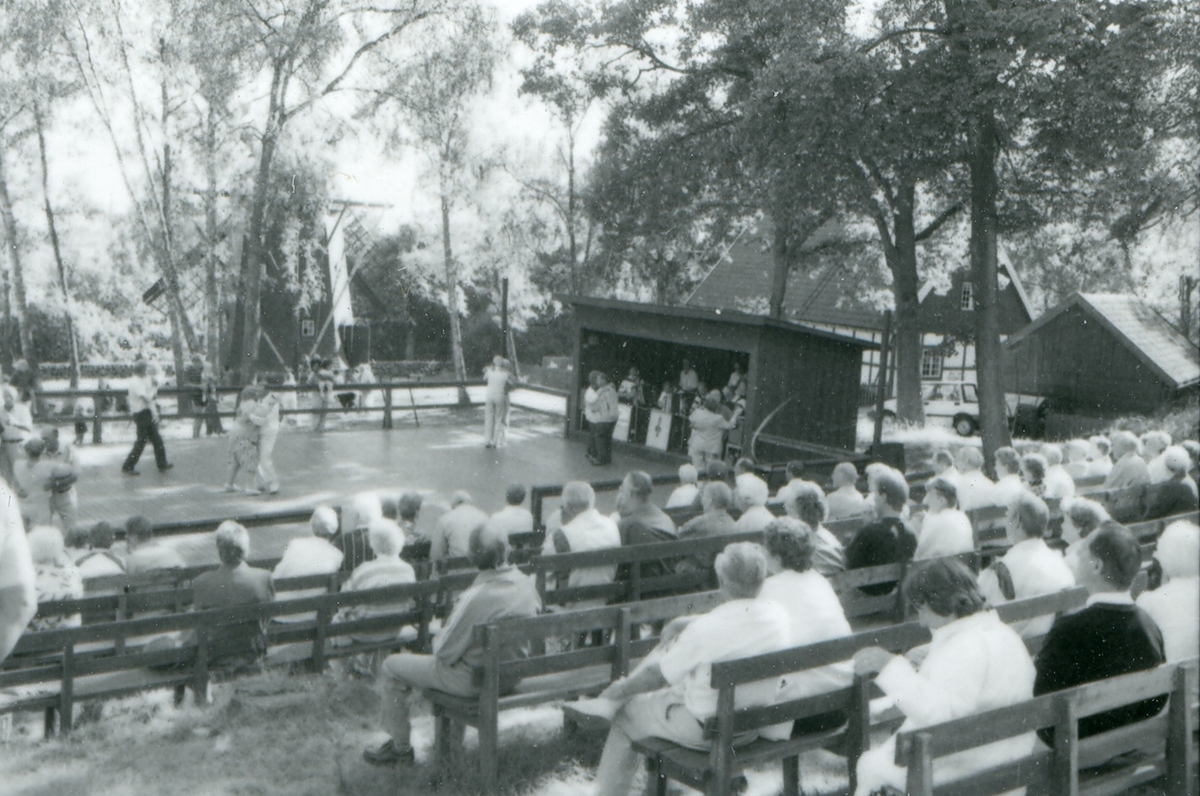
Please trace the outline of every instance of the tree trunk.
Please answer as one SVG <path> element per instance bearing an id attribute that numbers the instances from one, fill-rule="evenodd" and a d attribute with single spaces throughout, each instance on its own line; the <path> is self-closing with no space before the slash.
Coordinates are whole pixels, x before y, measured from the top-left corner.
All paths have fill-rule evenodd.
<path id="1" fill-rule="evenodd" d="M 783 319 L 783 306 L 792 262 L 788 244 L 792 229 L 792 217 L 780 203 L 776 203 L 773 219 L 774 233 L 772 244 L 772 254 L 773 266 L 771 292 L 769 298 L 769 318 Z"/>
<path id="2" fill-rule="evenodd" d="M 220 312 L 217 274 L 219 261 L 217 255 L 218 238 L 217 203 L 216 134 L 216 113 L 210 106 L 206 120 L 205 141 L 205 173 L 207 184 L 204 201 L 205 223 L 205 233 L 207 248 L 205 279 L 205 297 L 206 357 L 215 372 L 219 372 L 221 344 L 220 333 Z"/>
<path id="3" fill-rule="evenodd" d="M 256 373 L 261 314 L 261 291 L 264 257 L 262 252 L 265 217 L 272 162 L 282 124 L 282 99 L 279 95 L 287 66 L 285 61 L 276 61 L 274 65 L 267 122 L 262 138 L 259 161 L 254 183 L 247 243 L 248 247 L 240 275 L 243 316 L 241 351 L 243 359 L 239 367 L 243 384 L 251 384 Z"/>
<path id="4" fill-rule="evenodd" d="M 54 214 L 49 192 L 48 165 L 44 132 L 44 121 L 39 104 L 34 103 L 33 112 L 38 142 L 44 203 L 44 210 L 47 221 L 49 235 L 56 264 L 59 281 L 63 296 L 69 347 L 70 366 L 71 370 L 69 383 L 70 389 L 78 389 L 81 377 L 81 367 L 78 342 L 74 325 L 65 265 L 62 258 Z M 74 399 L 69 399 L 67 409 L 74 410 Z"/>
<path id="5" fill-rule="evenodd" d="M 450 202 L 445 178 L 443 178 L 440 198 L 442 222 L 444 265 L 447 288 L 447 303 L 451 334 L 452 355 L 456 378 L 458 382 L 458 403 L 463 406 L 469 405 L 470 400 L 465 386 L 466 372 L 462 343 L 461 326 L 458 311 L 457 290 L 458 286 L 457 269 L 452 253 L 450 222 Z"/>
<path id="6" fill-rule="evenodd" d="M 17 324 L 20 358 L 28 360 L 33 356 L 32 336 L 27 317 L 27 299 L 17 226 L 7 182 L 6 142 L 0 137 L 0 212 L 2 216 L 11 269 L 12 305 L 12 315 Z"/>
<path id="7" fill-rule="evenodd" d="M 922 334 L 920 327 L 919 277 L 915 233 L 915 185 L 907 184 L 898 188 L 893 216 L 893 248 L 887 262 L 893 276 L 893 287 L 896 309 L 895 320 L 895 358 L 897 418 L 908 422 L 922 424 L 924 420 L 921 386 Z"/>
<path id="8" fill-rule="evenodd" d="M 568 197 L 567 228 L 570 263 L 570 271 L 571 287 L 573 295 L 581 295 L 579 276 L 581 268 L 577 258 L 576 217 L 575 165 L 574 150 L 574 137 L 569 120 L 567 126 L 568 150 Z"/>
<path id="9" fill-rule="evenodd" d="M 1001 372 L 998 271 L 997 266 L 997 186 L 996 163 L 998 145 L 994 117 L 989 109 L 973 115 L 968 128 L 969 163 L 971 178 L 971 222 L 970 253 L 972 280 L 974 284 L 976 365 L 984 462 L 991 464 L 996 449 L 1011 444 Z"/>

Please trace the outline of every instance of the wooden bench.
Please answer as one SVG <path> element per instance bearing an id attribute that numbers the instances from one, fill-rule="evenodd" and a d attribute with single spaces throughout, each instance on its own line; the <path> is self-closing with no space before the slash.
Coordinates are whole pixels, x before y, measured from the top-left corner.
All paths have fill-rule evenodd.
<path id="1" fill-rule="evenodd" d="M 304 661 L 321 671 L 329 658 L 401 648 L 400 631 L 405 627 L 415 628 L 415 647 L 427 647 L 433 607 L 444 584 L 432 581 L 351 592 L 333 593 L 250 606 L 181 613 L 27 633 L 22 637 L 0 675 L 0 689 L 33 690 L 0 703 L 0 714 L 34 710 L 46 710 L 46 732 L 50 733 L 57 713 L 61 732 L 70 731 L 75 701 L 104 699 L 160 688 L 175 687 L 177 700 L 182 700 L 185 686 L 192 689 L 198 702 L 205 702 L 211 662 L 245 651 L 246 634 L 230 633 L 230 628 L 268 625 L 263 637 L 268 648 L 299 644 L 301 655 L 280 662 Z M 345 622 L 332 621 L 340 607 L 405 604 L 405 608 Z M 394 631 L 396 637 L 331 646 L 330 639 Z M 152 638 L 192 635 L 192 643 L 180 646 L 151 643 Z M 273 619 L 291 614 L 313 614 L 315 618 L 290 623 L 269 623 Z M 218 677 L 238 672 L 218 670 Z"/>
<path id="2" fill-rule="evenodd" d="M 1081 794 L 1116 794 L 1160 778 L 1167 796 L 1197 796 L 1196 706 L 1197 660 L 1186 662 L 1090 683 L 1003 708 L 900 734 L 896 744 L 895 764 L 907 767 L 907 793 L 916 796 L 939 794 L 984 796 L 1027 786 L 1029 795 L 1077 796 Z M 1055 730 L 1053 750 L 1036 741 L 1030 756 L 944 783 L 934 781 L 938 758 L 1050 726 Z M 1079 719 L 1160 695 L 1169 696 L 1168 708 L 1155 717 L 1080 740 L 1078 732 Z"/>
<path id="3" fill-rule="evenodd" d="M 715 591 L 621 605 L 554 613 L 530 618 L 507 620 L 475 627 L 476 643 L 483 651 L 483 659 L 474 676 L 481 693 L 476 697 L 459 697 L 432 690 L 422 692 L 433 707 L 435 722 L 435 759 L 440 766 L 447 763 L 460 727 L 467 725 L 478 728 L 480 767 L 484 788 L 494 788 L 497 768 L 498 715 L 505 710 L 597 694 L 616 679 L 627 674 L 633 662 L 647 654 L 657 642 L 656 636 L 637 637 L 639 626 L 660 624 L 678 616 L 709 611 L 723 599 Z M 525 647 L 544 650 L 551 639 L 570 639 L 598 629 L 611 636 L 611 643 L 591 647 L 550 651 L 517 660 L 501 660 L 501 650 Z M 502 684 L 518 682 L 514 689 L 502 692 Z"/>
<path id="4" fill-rule="evenodd" d="M 847 637 L 739 660 L 713 664 L 711 686 L 718 691 L 717 715 L 705 723 L 705 735 L 713 741 L 709 752 L 688 749 L 654 737 L 634 742 L 634 749 L 645 756 L 658 796 L 665 796 L 668 779 L 678 780 L 711 796 L 729 796 L 735 776 L 748 767 L 776 761 L 782 761 L 785 796 L 798 794 L 798 754 L 822 747 L 847 757 L 853 794 L 857 757 L 869 747 L 870 733 L 880 728 L 898 726 L 904 717 L 893 709 L 871 718 L 868 701 L 879 692 L 872 682 L 857 678 L 850 687 L 769 707 L 737 709 L 734 704 L 734 689 L 741 685 L 774 676 L 791 674 L 850 659 L 860 649 L 877 645 L 899 654 L 930 641 L 930 632 L 914 621 L 892 626 L 863 631 Z M 734 746 L 733 739 L 739 734 L 785 722 L 829 713 L 842 710 L 848 719 L 844 727 L 778 741 L 759 739 L 743 746 Z M 1086 590 L 1079 588 L 1002 605 L 996 612 L 1008 624 L 1048 614 L 1056 615 L 1085 605 Z M 1026 639 L 1034 653 L 1042 639 Z"/>

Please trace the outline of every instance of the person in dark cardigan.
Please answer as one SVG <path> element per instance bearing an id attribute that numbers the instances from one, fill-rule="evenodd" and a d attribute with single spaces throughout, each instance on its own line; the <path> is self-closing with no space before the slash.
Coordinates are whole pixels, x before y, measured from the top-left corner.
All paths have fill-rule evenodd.
<path id="1" fill-rule="evenodd" d="M 877 520 L 859 529 L 845 551 L 847 570 L 872 567 L 903 562 L 911 560 L 917 546 L 917 539 L 905 523 L 901 515 L 909 497 L 909 488 L 902 474 L 890 468 L 881 472 L 874 481 L 870 498 L 874 503 Z M 896 581 L 861 587 L 861 592 L 876 596 L 889 593 L 896 587 Z"/>
<path id="2" fill-rule="evenodd" d="M 1137 541 L 1130 532 L 1116 522 L 1106 521 L 1070 553 L 1068 562 L 1079 584 L 1089 591 L 1086 608 L 1061 617 L 1054 623 L 1036 660 L 1035 696 L 1095 681 L 1152 668 L 1165 662 L 1163 637 L 1153 619 L 1133 602 L 1130 589 L 1140 567 L 1140 553 Z M 1167 697 L 1161 696 L 1086 717 L 1079 721 L 1079 737 L 1084 738 L 1153 717 L 1162 710 Z M 1049 745 L 1053 745 L 1053 728 L 1043 728 L 1038 735 Z"/>

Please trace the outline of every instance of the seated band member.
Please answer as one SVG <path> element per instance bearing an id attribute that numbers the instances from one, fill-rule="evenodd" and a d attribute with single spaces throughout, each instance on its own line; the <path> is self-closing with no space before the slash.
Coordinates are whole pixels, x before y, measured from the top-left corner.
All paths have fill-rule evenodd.
<path id="1" fill-rule="evenodd" d="M 906 716 L 898 732 L 905 732 L 1021 702 L 1032 697 L 1035 674 L 1034 666 L 1022 639 L 991 610 L 967 566 L 954 559 L 942 559 L 916 564 L 904 583 L 904 594 L 916 608 L 918 621 L 932 632 L 933 639 L 923 660 L 916 669 L 906 659 L 874 646 L 855 654 L 855 670 L 862 675 L 878 672 L 875 682 Z M 1031 733 L 939 758 L 934 774 L 935 785 L 1029 755 L 1035 739 Z M 907 771 L 895 764 L 895 734 L 884 743 L 873 747 L 859 758 L 856 795 L 865 796 L 887 786 L 904 791 Z"/>
<path id="2" fill-rule="evenodd" d="M 483 649 L 475 642 L 475 626 L 507 618 L 536 616 L 542 607 L 534 580 L 506 562 L 509 550 L 506 536 L 501 532 L 489 529 L 482 521 L 469 535 L 469 556 L 479 571 L 471 587 L 459 596 L 449 618 L 434 640 L 432 655 L 402 653 L 388 657 L 381 666 L 382 719 L 390 738 L 379 747 L 364 750 L 364 759 L 371 764 L 382 766 L 414 762 L 414 754 L 411 744 L 410 701 L 418 689 L 429 688 L 464 697 L 478 695 L 480 688 L 474 678 L 474 668 L 482 662 Z M 516 683 L 503 683 L 502 690 L 510 690 Z"/>
<path id="3" fill-rule="evenodd" d="M 730 544 L 715 560 L 720 589 L 728 601 L 705 614 L 677 619 L 665 628 L 660 643 L 629 676 L 615 681 L 596 699 L 575 703 L 582 712 L 609 717 L 612 722 L 596 774 L 599 796 L 627 796 L 638 768 L 632 741 L 655 736 L 692 749 L 705 750 L 711 746 L 703 731 L 703 723 L 716 714 L 717 693 L 711 686 L 711 664 L 785 649 L 790 646 L 790 622 L 787 612 L 775 602 L 757 599 L 767 575 L 768 563 L 761 547 L 750 542 Z M 735 698 L 737 708 L 771 705 L 778 697 L 782 678 L 774 677 L 738 688 Z M 752 741 L 758 733 L 750 733 L 734 743 Z"/>
<path id="4" fill-rule="evenodd" d="M 1140 553 L 1137 541 L 1123 526 L 1111 521 L 1105 523 L 1079 546 L 1068 559 L 1077 583 L 1087 589 L 1089 595 L 1085 609 L 1061 617 L 1055 621 L 1036 659 L 1037 676 L 1033 694 L 1040 695 L 1094 681 L 1155 667 L 1165 662 L 1163 636 L 1153 619 L 1133 602 L 1130 589 L 1140 569 Z M 1084 738 L 1152 717 L 1164 707 L 1166 697 L 1162 696 L 1082 718 L 1079 722 L 1079 737 Z M 1049 745 L 1053 744 L 1054 730 L 1050 728 L 1039 730 L 1039 736 Z"/>
<path id="5" fill-rule="evenodd" d="M 1047 545 L 1044 539 L 1049 519 L 1049 512 L 1044 502 L 1031 494 L 1023 493 L 1008 508 L 1006 516 L 1006 532 L 1008 540 L 1012 545 L 1008 552 L 980 574 L 979 581 L 980 589 L 992 605 L 999 605 L 1009 601 L 1048 594 L 1073 587 L 1076 580 L 1061 555 Z M 1040 617 L 1013 625 L 1023 637 L 1040 636 L 1048 630 L 1053 617 Z"/>

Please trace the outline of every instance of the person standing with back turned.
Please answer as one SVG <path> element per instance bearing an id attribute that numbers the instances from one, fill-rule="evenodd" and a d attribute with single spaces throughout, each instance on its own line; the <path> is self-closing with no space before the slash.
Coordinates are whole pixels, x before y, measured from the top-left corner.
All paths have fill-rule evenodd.
<path id="1" fill-rule="evenodd" d="M 136 426 L 137 433 L 136 440 L 130 453 L 122 465 L 122 472 L 127 475 L 139 475 L 136 466 L 148 440 L 153 446 L 156 464 L 161 473 L 173 468 L 173 464 L 167 461 L 165 446 L 159 431 L 159 414 L 156 402 L 158 387 L 146 361 L 139 361 L 134 364 L 134 376 L 130 381 L 127 392 L 130 411 Z"/>

